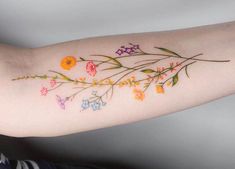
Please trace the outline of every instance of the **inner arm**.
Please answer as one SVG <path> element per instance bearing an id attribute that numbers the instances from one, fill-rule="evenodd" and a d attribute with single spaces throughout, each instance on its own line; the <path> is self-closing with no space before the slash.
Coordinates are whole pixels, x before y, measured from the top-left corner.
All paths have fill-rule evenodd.
<path id="1" fill-rule="evenodd" d="M 159 116 L 189 108 L 234 93 L 235 89 L 235 47 L 235 22 L 171 31 L 144 33 L 90 38 L 33 49 L 24 49 L 0 45 L 0 73 L 1 77 L 0 90 L 0 129 L 1 134 L 16 136 L 55 136 L 79 132 L 128 123 Z"/>

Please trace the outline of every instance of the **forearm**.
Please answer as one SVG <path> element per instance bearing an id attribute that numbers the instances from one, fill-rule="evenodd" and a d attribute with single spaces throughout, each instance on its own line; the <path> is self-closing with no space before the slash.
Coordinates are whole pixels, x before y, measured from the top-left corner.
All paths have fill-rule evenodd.
<path id="1" fill-rule="evenodd" d="M 3 134 L 25 136 L 33 135 L 42 136 L 49 136 L 66 134 L 132 122 L 165 114 L 198 105 L 223 96 L 231 94 L 235 91 L 235 66 L 234 62 L 235 48 L 235 23 L 228 23 L 219 25 L 174 31 L 115 36 L 85 39 L 32 50 L 21 50 L 20 55 L 11 54 L 10 61 L 4 61 L 4 65 L 0 73 L 3 80 L 0 91 L 1 111 L 1 128 Z M 132 48 L 123 53 L 123 46 Z M 24 59 L 15 62 L 19 57 Z M 67 62 L 63 58 L 68 58 Z M 164 50 L 168 49 L 174 52 Z"/>

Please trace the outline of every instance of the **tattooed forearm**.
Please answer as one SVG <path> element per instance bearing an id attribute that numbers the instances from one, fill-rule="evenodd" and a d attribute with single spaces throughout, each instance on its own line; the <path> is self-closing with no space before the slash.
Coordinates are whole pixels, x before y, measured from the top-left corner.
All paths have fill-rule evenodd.
<path id="1" fill-rule="evenodd" d="M 160 47 L 154 47 L 155 52 L 144 51 L 139 44 L 129 43 L 127 46 L 122 46 L 118 49 L 113 51 L 113 55 L 99 54 L 93 54 L 86 57 L 80 56 L 65 56 L 56 64 L 60 64 L 61 70 L 48 70 L 48 74 L 34 75 L 26 75 L 12 79 L 13 81 L 30 79 L 39 80 L 44 80 L 48 81 L 48 86 L 43 86 L 40 90 L 40 94 L 44 96 L 55 91 L 55 90 L 59 92 L 60 88 L 65 87 L 71 89 L 71 93 L 66 96 L 53 93 L 57 102 L 60 108 L 65 109 L 76 97 L 80 103 L 81 111 L 89 109 L 96 111 L 107 105 L 109 101 L 114 95 L 116 90 L 120 90 L 121 88 L 128 87 L 132 90 L 133 96 L 129 96 L 139 101 L 143 101 L 147 95 L 146 91 L 153 90 L 158 94 L 164 94 L 167 88 L 176 86 L 180 80 L 180 74 L 184 74 L 189 78 L 188 68 L 196 63 L 205 62 L 215 62 L 219 63 L 224 62 L 229 62 L 229 60 L 213 60 L 203 59 L 200 57 L 203 53 L 194 54 L 191 56 L 184 56 L 176 52 L 166 48 Z M 75 71 L 77 75 L 76 68 L 78 66 L 84 67 L 84 71 L 88 76 L 84 76 L 72 77 L 68 75 L 68 71 Z M 91 96 L 84 95 L 83 91 L 89 91 Z M 100 72 L 105 71 L 109 73 L 106 77 Z M 128 59 L 128 62 L 124 61 Z"/>

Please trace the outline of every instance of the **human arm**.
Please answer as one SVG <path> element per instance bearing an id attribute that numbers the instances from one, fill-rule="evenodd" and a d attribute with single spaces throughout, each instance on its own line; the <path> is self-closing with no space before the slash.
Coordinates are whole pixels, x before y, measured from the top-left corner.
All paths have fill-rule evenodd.
<path id="1" fill-rule="evenodd" d="M 122 124 L 159 116 L 188 108 L 234 93 L 235 89 L 235 47 L 235 22 L 173 31 L 112 36 L 92 38 L 69 42 L 33 49 L 21 49 L 2 45 L 0 49 L 0 74 L 1 78 L 0 93 L 1 112 L 0 131 L 3 134 L 17 136 L 53 136 L 73 133 Z"/>

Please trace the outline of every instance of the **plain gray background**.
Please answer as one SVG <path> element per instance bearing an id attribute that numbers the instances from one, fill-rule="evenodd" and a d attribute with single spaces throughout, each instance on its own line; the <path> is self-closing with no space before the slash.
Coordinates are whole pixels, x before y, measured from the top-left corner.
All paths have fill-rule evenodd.
<path id="1" fill-rule="evenodd" d="M 189 169 L 230 169 L 235 168 L 235 111 L 235 96 L 231 96 L 188 110 L 165 116 L 158 118 L 127 125 L 115 127 L 61 137 L 55 138 L 37 138 L 17 139 L 0 136 L 0 151 L 12 158 L 43 158 L 55 161 L 66 161 L 73 162 L 78 161 L 98 163 L 108 166 L 115 166 L 119 169 L 125 168 L 138 169 Z M 117 34 L 166 30 L 190 27 L 223 22 L 235 20 L 235 0 L 229 0 L 108 0 L 15 0 L 0 0 L 0 42 L 25 47 L 37 47 L 60 42 L 93 36 L 99 36 L 111 34 Z"/>

